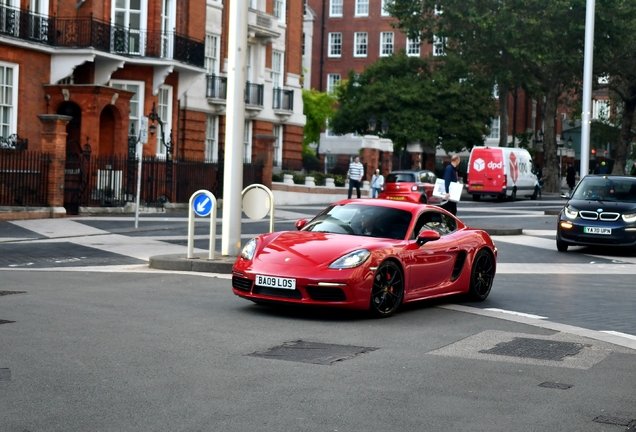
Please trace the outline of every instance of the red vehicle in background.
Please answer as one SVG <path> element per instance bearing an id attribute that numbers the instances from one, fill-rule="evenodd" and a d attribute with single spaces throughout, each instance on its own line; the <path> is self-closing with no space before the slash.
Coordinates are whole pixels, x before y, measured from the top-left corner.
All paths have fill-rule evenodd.
<path id="1" fill-rule="evenodd" d="M 383 188 L 378 197 L 379 198 L 400 201 L 415 202 L 433 204 L 437 204 L 442 201 L 432 195 L 437 177 L 433 172 L 426 170 L 401 170 L 394 171 L 387 175 Z"/>

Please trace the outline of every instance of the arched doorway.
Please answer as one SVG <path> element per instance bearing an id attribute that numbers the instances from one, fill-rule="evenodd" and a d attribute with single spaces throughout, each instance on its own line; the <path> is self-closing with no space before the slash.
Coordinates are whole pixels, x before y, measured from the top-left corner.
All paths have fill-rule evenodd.
<path id="1" fill-rule="evenodd" d="M 65 178 L 64 187 L 64 206 L 68 215 L 74 215 L 78 214 L 81 196 L 86 188 L 87 181 L 86 176 L 86 158 L 83 153 L 81 142 L 81 108 L 76 104 L 72 102 L 65 102 L 57 109 L 57 114 L 70 116 L 72 119 L 67 125 L 66 129 L 67 133 L 66 148 Z M 88 156 L 91 154 L 87 143 Z"/>
<path id="2" fill-rule="evenodd" d="M 114 155 L 115 141 L 115 117 L 111 107 L 107 105 L 102 111 L 100 115 L 99 145 L 98 153 L 101 155 L 105 155 L 110 156 Z"/>

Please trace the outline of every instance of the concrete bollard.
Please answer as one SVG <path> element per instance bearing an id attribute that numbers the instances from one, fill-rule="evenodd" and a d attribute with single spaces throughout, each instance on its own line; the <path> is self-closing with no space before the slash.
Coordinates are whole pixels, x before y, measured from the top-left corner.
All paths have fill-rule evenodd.
<path id="1" fill-rule="evenodd" d="M 294 175 L 288 174 L 284 174 L 283 177 L 283 183 L 289 185 L 294 185 L 293 176 Z"/>
<path id="2" fill-rule="evenodd" d="M 306 177 L 305 178 L 305 186 L 314 187 L 316 186 L 314 179 L 314 177 L 308 176 Z"/>
<path id="3" fill-rule="evenodd" d="M 335 187 L 335 180 L 332 178 L 326 178 L 325 181 L 325 187 L 327 187 L 331 188 Z"/>

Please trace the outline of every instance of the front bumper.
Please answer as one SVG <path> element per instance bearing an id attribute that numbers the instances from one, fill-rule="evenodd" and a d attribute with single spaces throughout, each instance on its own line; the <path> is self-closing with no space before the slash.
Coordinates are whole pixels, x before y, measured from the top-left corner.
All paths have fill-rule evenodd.
<path id="1" fill-rule="evenodd" d="M 578 218 L 573 221 L 566 218 L 560 217 L 557 226 L 557 239 L 569 245 L 600 246 L 636 247 L 636 224 L 627 224 L 621 221 L 608 222 L 590 221 L 585 221 Z M 584 231 L 584 227 L 611 228 L 611 234 L 589 234 Z M 571 228 L 564 228 L 561 223 L 571 224 Z"/>

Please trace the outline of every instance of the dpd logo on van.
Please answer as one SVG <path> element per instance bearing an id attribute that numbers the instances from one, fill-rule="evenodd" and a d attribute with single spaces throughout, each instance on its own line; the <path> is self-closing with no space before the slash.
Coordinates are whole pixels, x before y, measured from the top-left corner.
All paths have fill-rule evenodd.
<path id="1" fill-rule="evenodd" d="M 517 158 L 513 152 L 510 153 L 509 162 L 509 164 L 510 174 L 514 185 L 517 181 L 519 176 L 519 170 Z"/>
<path id="2" fill-rule="evenodd" d="M 473 166 L 474 170 L 479 172 L 485 169 L 485 163 L 483 159 L 479 158 L 474 161 Z"/>

